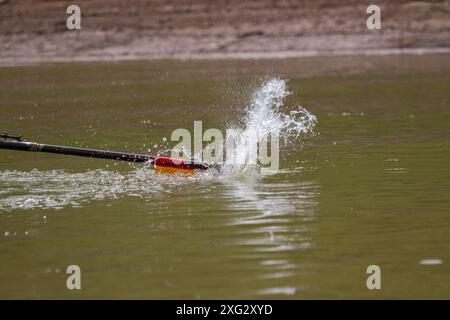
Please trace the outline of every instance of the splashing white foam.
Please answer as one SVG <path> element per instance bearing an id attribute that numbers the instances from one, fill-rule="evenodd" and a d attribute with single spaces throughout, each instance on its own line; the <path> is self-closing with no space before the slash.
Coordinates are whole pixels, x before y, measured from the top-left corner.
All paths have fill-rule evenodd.
<path id="1" fill-rule="evenodd" d="M 305 108 L 298 106 L 288 114 L 284 114 L 280 109 L 284 104 L 284 99 L 292 93 L 287 90 L 286 80 L 278 78 L 274 78 L 264 82 L 260 88 L 255 92 L 248 108 L 247 107 L 246 126 L 245 131 L 256 130 L 259 134 L 259 136 L 263 136 L 277 130 L 286 138 L 291 140 L 297 138 L 302 135 L 304 136 L 311 135 L 317 122 L 317 118 Z"/>
<path id="2" fill-rule="evenodd" d="M 34 169 L 28 172 L 18 171 L 0 171 L 0 211 L 8 211 L 16 209 L 61 209 L 65 207 L 79 207 L 92 201 L 117 199 L 125 197 L 135 197 L 147 200 L 162 197 L 179 187 L 191 186 L 196 181 L 194 176 L 181 179 L 175 176 L 157 174 L 146 166 L 126 173 L 100 169 L 77 173 L 69 172 L 65 170 L 54 170 L 42 171 Z"/>
<path id="3" fill-rule="evenodd" d="M 264 143 L 263 139 L 274 133 L 278 133 L 284 145 L 293 140 L 303 136 L 307 136 L 313 134 L 313 130 L 317 122 L 317 118 L 303 107 L 298 106 L 288 114 L 284 114 L 281 109 L 283 107 L 285 98 L 291 94 L 287 89 L 286 80 L 278 78 L 273 78 L 263 82 L 261 86 L 255 91 L 249 104 L 246 109 L 245 123 L 245 127 L 239 139 L 235 140 L 237 143 L 232 155 L 226 157 L 225 165 L 223 171 L 225 175 L 233 175 L 258 171 L 258 166 L 251 164 L 250 159 L 251 158 L 249 145 Z M 255 138 L 258 141 L 250 141 Z"/>

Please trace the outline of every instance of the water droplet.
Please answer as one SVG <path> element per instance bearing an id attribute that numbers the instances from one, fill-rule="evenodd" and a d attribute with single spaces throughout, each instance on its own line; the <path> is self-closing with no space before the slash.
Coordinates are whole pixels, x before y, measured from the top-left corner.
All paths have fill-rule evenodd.
<path id="1" fill-rule="evenodd" d="M 438 265 L 443 263 L 443 261 L 439 259 L 424 259 L 420 261 L 420 264 L 423 265 Z"/>

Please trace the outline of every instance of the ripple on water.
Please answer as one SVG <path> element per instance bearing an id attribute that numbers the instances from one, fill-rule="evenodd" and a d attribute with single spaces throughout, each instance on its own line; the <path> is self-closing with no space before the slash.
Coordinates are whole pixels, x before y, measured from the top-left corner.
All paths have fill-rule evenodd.
<path id="1" fill-rule="evenodd" d="M 293 173 L 288 170 L 284 171 L 275 182 L 262 176 L 252 176 L 224 179 L 228 194 L 228 205 L 231 211 L 227 225 L 229 237 L 228 244 L 235 249 L 235 259 L 239 260 L 238 265 L 247 270 L 253 270 L 249 280 L 259 284 L 253 293 L 259 295 L 293 295 L 304 289 L 300 286 L 285 286 L 285 284 L 295 282 L 298 276 L 305 273 L 308 267 L 301 261 L 301 252 L 314 246 L 309 225 L 315 219 L 315 210 L 320 189 L 318 184 L 310 181 L 288 182 Z"/>
<path id="2" fill-rule="evenodd" d="M 126 196 L 144 198 L 150 195 L 167 191 L 167 186 L 190 183 L 199 178 L 187 178 L 181 179 L 172 176 L 155 174 L 152 170 L 143 168 L 125 173 L 100 169 L 77 173 L 73 173 L 63 170 L 55 170 L 45 171 L 33 170 L 28 172 L 16 171 L 0 171 L 0 187 L 2 191 L 0 199 L 0 210 L 7 211 L 18 209 L 32 209 L 36 208 L 51 209 L 60 209 L 67 206 L 78 207 L 92 201 L 116 199 Z"/>

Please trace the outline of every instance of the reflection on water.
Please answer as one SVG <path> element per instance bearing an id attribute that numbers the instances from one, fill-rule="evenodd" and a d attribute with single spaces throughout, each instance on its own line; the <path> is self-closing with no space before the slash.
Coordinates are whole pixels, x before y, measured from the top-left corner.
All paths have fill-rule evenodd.
<path id="1" fill-rule="evenodd" d="M 315 209 L 320 188 L 316 182 L 306 181 L 289 182 L 287 177 L 293 173 L 288 171 L 283 174 L 284 178 L 279 179 L 275 182 L 270 182 L 270 177 L 256 176 L 249 176 L 227 180 L 228 192 L 230 197 L 229 208 L 236 214 L 231 214 L 228 225 L 233 226 L 240 226 L 239 230 L 233 227 L 230 244 L 242 248 L 236 258 L 247 268 L 258 270 L 257 274 L 253 276 L 254 280 L 263 283 L 252 293 L 260 295 L 292 295 L 304 289 L 303 285 L 294 281 L 296 274 L 304 269 L 304 266 L 296 262 L 294 258 L 303 251 L 311 248 L 314 244 L 310 234 L 308 223 L 315 218 Z M 290 284 L 287 286 L 272 286 L 275 279 Z"/>

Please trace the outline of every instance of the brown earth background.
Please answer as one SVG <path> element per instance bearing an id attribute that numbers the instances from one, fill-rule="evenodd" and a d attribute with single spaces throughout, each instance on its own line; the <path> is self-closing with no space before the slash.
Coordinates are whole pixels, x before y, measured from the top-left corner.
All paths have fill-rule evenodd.
<path id="1" fill-rule="evenodd" d="M 387 1 L 341 1 L 307 0 L 303 1 L 281 0 L 256 0 L 252 1 L 232 0 L 168 0 L 164 1 L 146 0 L 121 1 L 117 0 L 80 0 L 72 1 L 38 0 L 0 0 L 0 64 L 23 64 L 37 62 L 99 60 L 176 58 L 233 58 L 283 57 L 322 54 L 364 54 L 399 51 L 448 51 L 450 47 L 450 1 L 407 1 L 403 0 Z M 374 3 L 381 6 L 382 30 L 368 30 L 366 26 L 367 6 Z M 81 30 L 70 31 L 66 29 L 67 8 L 72 3 L 81 7 Z"/>

